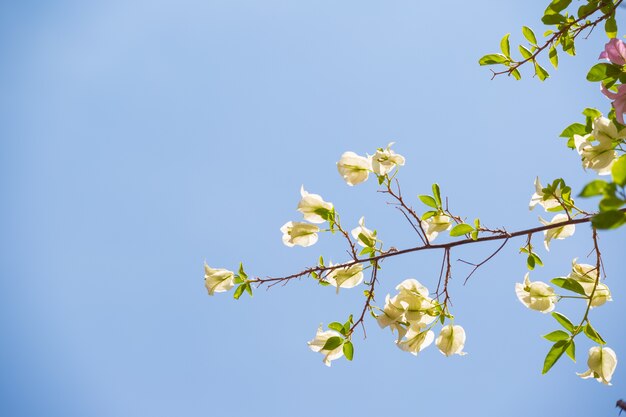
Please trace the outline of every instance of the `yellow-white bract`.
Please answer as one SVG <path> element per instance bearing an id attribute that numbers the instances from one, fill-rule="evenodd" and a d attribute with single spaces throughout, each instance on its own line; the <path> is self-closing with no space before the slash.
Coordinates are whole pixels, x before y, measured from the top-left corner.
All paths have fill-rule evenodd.
<path id="1" fill-rule="evenodd" d="M 308 342 L 307 342 L 311 350 L 315 352 L 321 352 L 324 356 L 323 361 L 326 366 L 331 366 L 331 361 L 340 358 L 343 354 L 343 345 L 342 343 L 337 347 L 331 350 L 323 349 L 327 341 L 332 337 L 338 337 L 343 339 L 340 333 L 333 330 L 329 330 L 325 331 L 322 330 L 322 325 L 320 325 L 318 329 L 314 339 Z"/>
<path id="2" fill-rule="evenodd" d="M 399 291 L 393 298 L 388 294 L 382 313 L 376 317 L 378 323 L 381 328 L 390 327 L 392 331 L 398 331 L 398 338 L 396 342 L 400 348 L 415 354 L 430 344 L 432 340 L 428 334 L 422 330 L 436 319 L 437 315 L 436 309 L 437 305 L 436 301 L 429 297 L 427 288 L 414 279 L 406 279 L 395 288 Z"/>
<path id="3" fill-rule="evenodd" d="M 452 225 L 450 216 L 445 215 L 436 215 L 421 221 L 422 227 L 425 231 L 427 239 L 430 242 L 434 240 L 438 236 L 439 232 L 444 231 L 450 229 Z"/>
<path id="4" fill-rule="evenodd" d="M 560 206 L 560 204 L 554 196 L 551 197 L 546 200 L 542 199 L 544 198 L 543 188 L 538 177 L 537 176 L 534 183 L 535 187 L 535 193 L 531 197 L 529 204 L 529 209 L 532 210 L 538 204 L 542 206 L 546 211 Z M 557 192 L 561 192 L 558 189 Z"/>
<path id="5" fill-rule="evenodd" d="M 564 239 L 573 235 L 575 231 L 575 224 L 570 224 L 550 229 L 544 231 L 544 246 L 548 252 L 551 239 L 556 239 L 560 240 Z M 555 215 L 549 222 L 540 217 L 539 216 L 539 221 L 546 226 L 555 224 L 567 221 L 568 219 L 566 214 L 561 213 Z"/>
<path id="6" fill-rule="evenodd" d="M 464 355 L 467 353 L 462 351 L 465 343 L 466 337 L 464 329 L 458 325 L 446 325 L 441 329 L 440 333 L 435 342 L 436 345 L 442 354 L 449 356 L 456 354 L 460 355 Z"/>
<path id="7" fill-rule="evenodd" d="M 363 247 L 373 247 L 376 243 L 376 236 L 374 232 L 369 229 L 365 227 L 364 217 L 361 217 L 359 221 L 359 226 L 351 231 L 351 235 L 356 239 L 358 244 Z"/>
<path id="8" fill-rule="evenodd" d="M 515 291 L 518 298 L 522 304 L 531 309 L 546 313 L 550 312 L 554 310 L 557 297 L 552 287 L 543 282 L 539 281 L 531 282 L 529 278 L 529 273 L 526 273 L 524 279 L 524 283 L 515 283 Z"/>
<path id="9" fill-rule="evenodd" d="M 300 222 L 294 222 L 290 221 L 283 225 L 279 230 L 283 233 L 282 240 L 285 245 L 291 247 L 297 245 L 305 247 L 313 245 L 317 242 L 318 238 L 319 227 L 312 224 Z"/>
<path id="10" fill-rule="evenodd" d="M 397 343 L 399 348 L 416 356 L 421 351 L 430 345 L 434 339 L 434 333 L 430 330 L 423 330 L 425 326 L 421 324 L 419 325 L 411 325 L 406 333 L 405 338 Z"/>
<path id="11" fill-rule="evenodd" d="M 599 282 L 596 285 L 596 281 L 598 278 L 598 271 L 596 267 L 588 264 L 577 264 L 575 258 L 572 263 L 572 271 L 569 277 L 577 281 L 583 288 L 587 296 L 590 296 L 593 290 L 593 296 L 590 302 L 591 308 L 600 306 L 604 304 L 608 301 L 612 301 L 611 293 L 607 285 Z"/>
<path id="12" fill-rule="evenodd" d="M 590 348 L 587 362 L 589 369 L 583 373 L 577 373 L 582 379 L 593 378 L 607 385 L 611 385 L 611 380 L 617 364 L 617 358 L 615 353 L 612 349 L 607 347 L 597 346 Z"/>
<path id="13" fill-rule="evenodd" d="M 340 174 L 344 179 L 348 185 L 352 186 L 366 181 L 372 169 L 371 159 L 357 155 L 353 152 L 349 151 L 343 154 L 337 163 L 337 167 Z"/>
<path id="14" fill-rule="evenodd" d="M 322 223 L 327 220 L 330 213 L 333 209 L 333 204 L 329 202 L 324 201 L 320 195 L 308 193 L 302 185 L 301 190 L 301 199 L 298 205 L 297 210 L 301 212 L 305 220 L 314 223 Z"/>
<path id="15" fill-rule="evenodd" d="M 358 263 L 353 265 L 334 269 L 327 274 L 325 280 L 337 288 L 337 293 L 339 292 L 339 288 L 352 288 L 360 284 L 363 280 L 363 268 L 362 264 Z M 330 262 L 329 267 L 334 266 Z"/>
<path id="16" fill-rule="evenodd" d="M 213 295 L 216 292 L 225 292 L 233 288 L 234 284 L 234 272 L 224 269 L 216 269 L 212 268 L 205 263 L 204 265 L 205 273 L 205 287 L 207 288 L 209 295 Z"/>
<path id="17" fill-rule="evenodd" d="M 385 149 L 379 148 L 376 152 L 372 157 L 372 169 L 374 173 L 381 176 L 385 175 L 391 171 L 394 167 L 399 166 L 403 166 L 405 163 L 405 158 L 390 149 L 393 144 L 393 141 Z"/>

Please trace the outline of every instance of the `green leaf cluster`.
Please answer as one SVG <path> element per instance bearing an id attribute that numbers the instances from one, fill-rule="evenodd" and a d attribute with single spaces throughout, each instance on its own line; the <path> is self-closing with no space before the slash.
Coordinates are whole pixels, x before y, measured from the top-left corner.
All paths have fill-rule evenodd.
<path id="1" fill-rule="evenodd" d="M 592 181 L 585 185 L 579 196 L 586 198 L 600 196 L 599 209 L 601 211 L 592 218 L 592 222 L 593 226 L 599 229 L 611 229 L 620 227 L 626 223 L 626 214 L 622 209 L 626 204 L 626 193 L 625 189 L 626 183 L 626 155 L 622 155 L 613 165 L 612 170 L 612 175 L 613 183 L 598 179 Z"/>
<path id="2" fill-rule="evenodd" d="M 344 337 L 334 336 L 328 339 L 322 349 L 325 350 L 332 350 L 337 348 L 343 344 L 343 352 L 346 358 L 351 361 L 353 360 L 354 351 L 354 347 L 352 343 L 349 339 L 350 333 L 350 329 L 353 324 L 353 317 L 351 314 L 347 321 L 342 324 L 339 322 L 333 322 L 328 325 L 329 329 L 336 331 Z"/>
<path id="3" fill-rule="evenodd" d="M 436 209 L 427 211 L 422 215 L 421 219 L 425 220 L 433 216 L 443 213 L 442 203 L 440 189 L 439 185 L 435 183 L 432 185 L 432 189 L 433 195 L 418 195 L 418 197 L 422 203 L 431 208 Z"/>
<path id="4" fill-rule="evenodd" d="M 535 269 L 536 265 L 543 266 L 543 263 L 540 257 L 533 251 L 532 246 L 530 242 L 525 246 L 520 249 L 520 253 L 524 253 L 527 254 L 527 267 L 530 271 Z"/>
<path id="5" fill-rule="evenodd" d="M 248 280 L 248 276 L 244 270 L 243 264 L 241 262 L 240 264 L 238 272 L 234 277 L 234 283 L 239 284 L 235 290 L 233 297 L 238 300 L 242 294 L 245 290 L 251 297 L 253 295 L 251 283 Z"/>

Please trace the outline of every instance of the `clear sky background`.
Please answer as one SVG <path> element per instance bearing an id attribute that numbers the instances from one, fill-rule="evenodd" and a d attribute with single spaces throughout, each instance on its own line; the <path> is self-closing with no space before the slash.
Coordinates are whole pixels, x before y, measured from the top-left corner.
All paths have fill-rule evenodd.
<path id="1" fill-rule="evenodd" d="M 562 56 L 560 70 L 542 84 L 528 73 L 520 83 L 504 77 L 491 81 L 489 70 L 476 65 L 480 55 L 497 51 L 500 37 L 508 31 L 518 43 L 524 23 L 543 33 L 539 20 L 546 2 L 494 1 L 422 1 L 136 0 L 39 2 L 32 0 L 0 4 L 0 179 L 2 186 L 0 312 L 0 415 L 19 417 L 251 416 L 440 415 L 444 416 L 615 415 L 615 400 L 626 397 L 626 367 L 619 363 L 612 388 L 574 375 L 586 370 L 587 351 L 592 344 L 580 337 L 577 364 L 563 358 L 547 376 L 540 371 L 550 344 L 539 336 L 558 328 L 551 317 L 524 308 L 515 298 L 514 283 L 523 280 L 526 260 L 516 253 L 524 240 L 514 240 L 463 287 L 469 268 L 456 260 L 480 261 L 498 246 L 492 243 L 454 250 L 453 311 L 467 332 L 466 357 L 445 358 L 432 346 L 417 357 L 398 350 L 388 330 L 381 331 L 372 319 L 367 322 L 367 341 L 355 336 L 355 361 L 338 360 L 329 368 L 306 346 L 319 324 L 342 319 L 362 309 L 362 290 L 335 292 L 306 279 L 234 301 L 231 293 L 208 298 L 203 285 L 203 262 L 234 270 L 241 260 L 252 275 L 287 275 L 315 262 L 320 254 L 337 263 L 346 260 L 341 242 L 323 234 L 315 247 L 289 249 L 281 243 L 280 225 L 301 218 L 295 210 L 301 185 L 333 202 L 350 229 L 362 214 L 386 244 L 402 248 L 418 243 L 402 218 L 377 194 L 374 180 L 350 189 L 337 174 L 335 163 L 345 150 L 364 154 L 393 141 L 407 162 L 399 177 L 405 194 L 417 208 L 417 197 L 438 181 L 455 212 L 510 231 L 535 226 L 542 210 L 527 211 L 535 175 L 546 181 L 563 175 L 576 191 L 594 177 L 557 135 L 589 105 L 608 113 L 610 103 L 584 78 L 606 41 L 601 29 L 579 42 L 577 59 Z M 608 281 L 615 301 L 592 312 L 597 328 L 622 361 L 626 359 L 626 265 L 623 254 L 626 229 L 600 235 Z M 401 281 L 413 276 L 434 291 L 440 265 L 440 253 L 418 253 L 384 262 L 378 302 Z M 579 226 L 573 238 L 554 242 L 548 255 L 535 238 L 546 266 L 530 274 L 535 281 L 567 274 L 573 257 L 584 261 L 592 248 L 589 226 Z M 583 305 L 564 302 L 560 309 L 574 318 L 582 317 Z"/>

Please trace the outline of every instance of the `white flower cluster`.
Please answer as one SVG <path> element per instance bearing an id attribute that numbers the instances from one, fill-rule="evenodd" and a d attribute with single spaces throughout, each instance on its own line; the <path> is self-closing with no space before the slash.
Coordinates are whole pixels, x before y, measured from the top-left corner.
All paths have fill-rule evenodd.
<path id="1" fill-rule="evenodd" d="M 543 192 L 544 191 L 538 176 L 535 180 L 535 192 L 531 197 L 529 205 L 529 209 L 533 209 L 538 204 L 542 206 L 546 211 L 552 211 L 562 205 L 557 199 L 560 195 L 560 191 L 558 188 L 555 193 L 556 197 L 554 195 L 544 200 L 545 196 Z M 547 251 L 549 251 L 549 246 L 552 239 L 561 240 L 570 237 L 575 233 L 575 224 L 568 224 L 560 227 L 551 228 L 544 231 L 544 245 Z M 543 225 L 548 226 L 568 221 L 569 217 L 563 213 L 556 214 L 550 221 L 548 221 L 539 216 L 539 220 Z"/>
<path id="2" fill-rule="evenodd" d="M 434 339 L 434 335 L 431 324 L 438 318 L 442 308 L 437 301 L 429 297 L 429 290 L 415 279 L 407 279 L 397 286 L 398 293 L 393 298 L 388 294 L 385 301 L 385 305 L 381 313 L 376 319 L 381 328 L 389 327 L 398 333 L 397 345 L 401 349 L 416 355 L 422 350 L 430 345 Z M 464 355 L 462 351 L 465 341 L 465 332 L 461 326 L 448 325 L 443 327 L 439 336 L 435 342 L 441 353 L 447 356 L 455 354 Z"/>
<path id="3" fill-rule="evenodd" d="M 578 292 L 582 297 L 586 297 L 589 308 L 599 307 L 612 299 L 610 291 L 606 284 L 599 282 L 599 272 L 597 267 L 587 264 L 579 264 L 575 258 L 572 262 L 572 269 L 568 276 L 555 279 L 551 282 L 557 283 L 562 282 L 568 284 L 562 288 L 568 288 Z M 515 283 L 515 289 L 516 295 L 521 303 L 530 309 L 546 313 L 553 311 L 560 297 L 555 292 L 553 288 L 544 282 L 538 281 L 531 282 L 527 273 L 524 279 L 524 283 Z M 592 377 L 605 384 L 609 384 L 617 363 L 617 359 L 614 351 L 608 347 L 596 346 L 589 350 L 588 362 L 589 370 L 578 374 L 584 379 Z"/>
<path id="4" fill-rule="evenodd" d="M 593 122 L 593 129 L 592 133 L 582 136 L 578 135 L 573 136 L 576 149 L 581 157 L 584 169 L 593 169 L 600 175 L 607 175 L 611 174 L 611 169 L 618 156 L 615 147 L 624 139 L 626 139 L 626 129 L 619 130 L 615 124 L 605 117 L 598 117 Z"/>
<path id="5" fill-rule="evenodd" d="M 332 221 L 334 217 L 334 207 L 332 203 L 324 201 L 320 195 L 308 193 L 302 185 L 301 190 L 301 199 L 296 209 L 303 214 L 304 220 L 311 223 L 289 221 L 282 226 L 279 230 L 283 233 L 282 240 L 286 246 L 292 247 L 296 245 L 306 247 L 315 244 L 318 240 L 319 227 L 315 225 L 328 221 Z"/>
<path id="6" fill-rule="evenodd" d="M 379 148 L 373 156 L 368 155 L 364 157 L 350 151 L 344 153 L 337 163 L 337 167 L 340 174 L 349 186 L 353 186 L 363 182 L 369 178 L 369 174 L 372 172 L 378 176 L 385 176 L 396 167 L 405 165 L 405 158 L 391 150 L 392 142 L 385 149 Z"/>

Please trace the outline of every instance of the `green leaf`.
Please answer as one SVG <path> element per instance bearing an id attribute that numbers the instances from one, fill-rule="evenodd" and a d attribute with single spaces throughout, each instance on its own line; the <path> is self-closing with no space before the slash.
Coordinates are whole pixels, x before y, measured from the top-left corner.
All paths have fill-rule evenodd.
<path id="1" fill-rule="evenodd" d="M 571 1 L 572 0 L 553 0 L 548 6 L 544 14 L 549 12 L 549 11 L 553 13 L 558 13 L 565 9 L 570 5 Z"/>
<path id="2" fill-rule="evenodd" d="M 544 14 L 544 15 L 541 20 L 544 24 L 549 25 L 553 25 L 562 23 L 566 21 L 566 17 L 558 13 L 551 12 Z"/>
<path id="3" fill-rule="evenodd" d="M 479 65 L 483 66 L 486 65 L 503 64 L 509 61 L 509 59 L 505 56 L 501 54 L 488 54 L 482 57 L 481 57 L 479 61 Z"/>
<path id="4" fill-rule="evenodd" d="M 583 189 L 579 195 L 579 197 L 591 197 L 595 196 L 602 195 L 608 184 L 606 181 L 600 180 L 594 180 L 585 185 Z"/>
<path id="5" fill-rule="evenodd" d="M 472 240 L 476 241 L 478 238 L 479 231 L 477 230 L 475 230 L 471 232 L 470 236 Z"/>
<path id="6" fill-rule="evenodd" d="M 558 54 L 555 45 L 552 45 L 549 50 L 549 58 L 550 62 L 556 70 L 558 67 Z"/>
<path id="7" fill-rule="evenodd" d="M 323 267 L 324 265 L 324 261 L 323 256 L 320 256 L 319 259 L 319 265 Z"/>
<path id="8" fill-rule="evenodd" d="M 468 224 L 462 223 L 463 224 L 459 224 L 452 228 L 449 234 L 453 237 L 461 236 L 471 232 L 475 229 L 474 228 Z"/>
<path id="9" fill-rule="evenodd" d="M 363 233 L 359 233 L 358 238 L 358 239 L 362 242 L 368 247 L 373 247 L 375 244 L 376 240 L 374 238 L 374 240 L 367 236 Z"/>
<path id="10" fill-rule="evenodd" d="M 586 296 L 585 290 L 579 282 L 574 279 L 570 278 L 554 278 L 550 282 L 559 287 L 576 293 L 581 295 Z"/>
<path id="11" fill-rule="evenodd" d="M 550 341 L 555 342 L 562 340 L 566 340 L 570 338 L 570 334 L 561 330 L 557 330 L 543 336 L 543 339 L 544 338 Z"/>
<path id="12" fill-rule="evenodd" d="M 338 336 L 333 336 L 328 339 L 322 348 L 322 350 L 331 350 L 335 349 L 340 346 L 343 342 L 342 338 Z"/>
<path id="13" fill-rule="evenodd" d="M 563 130 L 559 137 L 562 137 L 569 138 L 576 134 L 580 135 L 584 135 L 587 133 L 585 125 L 578 123 L 573 123 Z"/>
<path id="14" fill-rule="evenodd" d="M 549 73 L 542 67 L 539 65 L 537 61 L 534 62 L 535 72 L 536 74 L 541 81 L 543 81 L 549 77 Z"/>
<path id="15" fill-rule="evenodd" d="M 611 229 L 619 227 L 626 222 L 626 213 L 616 210 L 612 210 L 610 211 L 606 211 L 596 214 L 592 219 L 592 225 L 599 229 Z"/>
<path id="16" fill-rule="evenodd" d="M 580 6 L 577 12 L 578 17 L 582 19 L 584 17 L 594 12 L 596 6 L 595 2 L 590 2 L 590 3 Z"/>
<path id="17" fill-rule="evenodd" d="M 540 266 L 543 266 L 543 263 L 541 259 L 537 254 L 533 253 L 531 253 L 531 255 L 534 259 L 536 264 Z"/>
<path id="18" fill-rule="evenodd" d="M 597 331 L 593 328 L 589 322 L 587 322 L 587 323 L 584 327 L 584 334 L 591 340 L 602 345 L 607 344 Z"/>
<path id="19" fill-rule="evenodd" d="M 239 269 L 238 274 L 238 275 L 245 280 L 249 277 L 248 276 L 244 271 L 243 265 L 241 261 L 240 263 Z"/>
<path id="20" fill-rule="evenodd" d="M 525 26 L 522 27 L 522 32 L 524 36 L 532 45 L 536 45 L 537 41 L 534 32 L 529 27 Z"/>
<path id="21" fill-rule="evenodd" d="M 348 319 L 343 325 L 343 331 L 342 333 L 346 335 L 348 334 L 353 323 L 353 317 L 351 314 Z"/>
<path id="22" fill-rule="evenodd" d="M 510 57 L 510 46 L 509 39 L 510 33 L 507 33 L 502 39 L 500 43 L 500 47 L 502 52 L 506 57 Z"/>
<path id="23" fill-rule="evenodd" d="M 530 52 L 527 48 L 520 44 L 518 48 L 523 58 L 528 59 L 532 56 L 532 52 Z"/>
<path id="24" fill-rule="evenodd" d="M 341 333 L 343 333 L 343 326 L 341 323 L 337 322 L 333 322 L 328 325 L 328 327 L 329 329 L 337 331 Z"/>
<path id="25" fill-rule="evenodd" d="M 369 247 L 365 247 L 360 251 L 359 256 L 360 256 L 373 253 L 375 252 L 373 248 L 368 246 Z"/>
<path id="26" fill-rule="evenodd" d="M 379 175 L 378 178 L 378 184 L 381 185 L 382 185 L 382 184 L 385 180 L 385 176 L 381 175 Z"/>
<path id="27" fill-rule="evenodd" d="M 419 195 L 418 197 L 422 202 L 423 203 L 428 206 L 437 209 L 439 206 L 437 204 L 436 200 L 432 197 L 427 195 Z"/>
<path id="28" fill-rule="evenodd" d="M 554 312 L 550 315 L 555 318 L 555 320 L 571 333 L 574 329 L 574 326 L 570 320 L 565 316 L 560 313 L 556 312 Z"/>
<path id="29" fill-rule="evenodd" d="M 432 186 L 432 189 L 434 197 L 439 207 L 440 205 L 441 207 L 442 203 L 440 192 L 440 188 L 438 184 L 434 183 Z"/>
<path id="30" fill-rule="evenodd" d="M 571 360 L 575 362 L 576 361 L 575 356 L 575 344 L 573 339 L 571 339 L 566 346 L 565 352 Z"/>
<path id="31" fill-rule="evenodd" d="M 567 341 L 561 340 L 555 343 L 551 348 L 546 357 L 544 361 L 544 367 L 543 365 L 542 375 L 548 372 L 558 360 L 562 355 L 566 349 Z"/>
<path id="32" fill-rule="evenodd" d="M 535 260 L 533 256 L 531 255 L 530 254 L 527 258 L 527 266 L 529 270 L 533 270 L 535 267 Z"/>
<path id="33" fill-rule="evenodd" d="M 594 108 L 585 108 L 582 113 L 585 116 L 593 120 L 595 120 L 597 118 L 602 116 L 602 113 L 598 110 Z"/>
<path id="34" fill-rule="evenodd" d="M 609 39 L 614 38 L 615 38 L 617 34 L 617 24 L 614 15 L 606 20 L 604 29 Z"/>
<path id="35" fill-rule="evenodd" d="M 327 281 L 325 281 L 320 279 L 318 282 L 319 285 L 323 286 L 327 286 L 332 285 Z"/>
<path id="36" fill-rule="evenodd" d="M 613 181 L 617 184 L 622 187 L 626 185 L 626 155 L 622 155 L 617 161 L 615 161 L 613 166 L 611 170 Z"/>
<path id="37" fill-rule="evenodd" d="M 591 82 L 596 82 L 604 80 L 611 77 L 615 77 L 620 76 L 621 68 L 613 64 L 605 63 L 598 63 L 591 68 L 587 74 L 586 79 Z"/>
<path id="38" fill-rule="evenodd" d="M 354 350 L 353 345 L 351 341 L 346 341 L 343 346 L 343 353 L 347 360 L 352 361 L 353 359 Z"/>
<path id="39" fill-rule="evenodd" d="M 432 217 L 438 213 L 437 211 L 428 211 L 422 214 L 421 220 L 425 220 L 431 217 Z"/>
<path id="40" fill-rule="evenodd" d="M 244 284 L 245 291 L 251 296 L 253 295 L 252 290 L 252 288 L 249 282 L 245 283 L 247 284 Z"/>
<path id="41" fill-rule="evenodd" d="M 599 207 L 602 212 L 616 210 L 620 208 L 625 202 L 625 201 L 617 197 L 611 196 L 605 196 L 600 202 Z"/>
<path id="42" fill-rule="evenodd" d="M 240 284 L 236 289 L 233 295 L 233 296 L 235 299 L 239 299 L 245 289 L 246 284 Z"/>
<path id="43" fill-rule="evenodd" d="M 511 75 L 517 80 L 519 80 L 521 79 L 521 75 L 518 69 L 513 69 L 515 70 L 511 71 Z"/>

